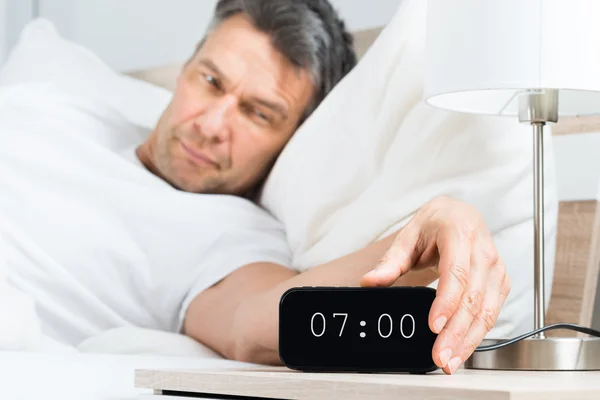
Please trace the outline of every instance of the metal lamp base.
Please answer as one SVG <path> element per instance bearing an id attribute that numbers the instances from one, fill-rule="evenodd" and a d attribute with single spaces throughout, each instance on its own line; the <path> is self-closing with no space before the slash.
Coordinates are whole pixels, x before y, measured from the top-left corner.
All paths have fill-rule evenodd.
<path id="1" fill-rule="evenodd" d="M 465 368 L 470 369 L 499 370 L 553 371 L 593 371 L 600 370 L 600 338 L 593 337 L 589 338 L 571 338 L 549 337 L 540 338 L 534 337 L 517 342 L 495 350 L 476 352 L 465 362 Z M 483 341 L 481 345 L 492 345 L 505 341 L 488 339 Z"/>

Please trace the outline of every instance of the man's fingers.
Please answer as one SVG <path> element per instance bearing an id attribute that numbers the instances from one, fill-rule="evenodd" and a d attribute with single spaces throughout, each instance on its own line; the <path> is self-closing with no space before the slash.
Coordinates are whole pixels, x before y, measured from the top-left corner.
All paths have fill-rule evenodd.
<path id="1" fill-rule="evenodd" d="M 413 265 L 417 243 L 420 235 L 420 228 L 415 223 L 411 221 L 401 231 L 396 237 L 393 243 L 372 271 L 364 275 L 360 282 L 362 286 L 372 287 L 373 286 L 390 286 L 401 276 L 408 272 Z"/>
<path id="2" fill-rule="evenodd" d="M 457 347 L 454 355 L 459 361 L 453 362 L 458 365 L 451 365 L 448 369 L 447 373 L 452 373 L 473 354 L 475 350 L 480 344 L 487 334 L 495 325 L 499 314 L 506 299 L 510 291 L 510 281 L 506 273 L 505 267 L 501 262 L 491 268 L 486 287 L 485 295 L 483 301 L 480 311 L 473 321 L 462 343 Z"/>
<path id="3" fill-rule="evenodd" d="M 471 243 L 469 238 L 462 234 L 458 229 L 447 228 L 438 233 L 437 244 L 438 250 L 440 254 L 439 266 L 438 266 L 440 277 L 437 288 L 437 296 L 433 303 L 430 311 L 429 320 L 430 329 L 436 333 L 440 333 L 447 323 L 457 310 L 461 299 L 469 281 L 471 256 Z"/>
<path id="4" fill-rule="evenodd" d="M 479 315 L 483 301 L 485 288 L 489 273 L 490 261 L 482 250 L 487 243 L 483 243 L 481 239 L 473 244 L 468 284 L 460 299 L 456 312 L 453 314 L 448 323 L 438 337 L 433 349 L 434 354 L 438 354 L 440 358 L 440 366 L 443 367 L 446 373 L 453 373 L 458 366 L 465 360 L 458 358 L 457 349 L 463 342 L 475 318 Z"/>

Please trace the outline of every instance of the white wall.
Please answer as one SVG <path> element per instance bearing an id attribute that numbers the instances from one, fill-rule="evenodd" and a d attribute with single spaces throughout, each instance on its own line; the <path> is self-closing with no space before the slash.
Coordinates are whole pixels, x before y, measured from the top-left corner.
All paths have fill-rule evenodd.
<path id="1" fill-rule="evenodd" d="M 7 0 L 0 0 L 0 65 L 2 65 L 5 59 L 7 50 L 7 30 L 2 28 L 7 26 Z"/>
<path id="2" fill-rule="evenodd" d="M 40 16 L 54 21 L 62 35 L 91 49 L 112 67 L 121 71 L 128 71 L 169 64 L 185 60 L 192 52 L 197 41 L 203 36 L 213 10 L 216 0 L 84 0 L 39 0 Z M 349 29 L 356 30 L 385 25 L 391 18 L 402 0 L 379 0 L 371 2 L 364 0 L 332 0 L 334 6 L 346 21 Z"/>
<path id="3" fill-rule="evenodd" d="M 556 160 L 556 169 L 558 196 L 561 201 L 587 200 L 600 199 L 600 133 L 587 133 L 581 134 L 558 135 L 554 137 L 554 149 Z"/>
<path id="4" fill-rule="evenodd" d="M 374 0 L 370 1 L 366 0 L 330 0 L 345 21 L 350 30 L 359 30 L 382 26 L 387 24 L 392 18 L 402 0 Z"/>
<path id="5" fill-rule="evenodd" d="M 120 70 L 134 70 L 163 65 L 183 60 L 192 53 L 195 44 L 202 35 L 208 23 L 215 0 L 84 0 L 40 0 L 40 16 L 53 20 L 62 35 L 91 49 L 113 68 Z"/>
<path id="6" fill-rule="evenodd" d="M 23 28 L 31 19 L 35 11 L 34 5 L 36 0 L 0 0 L 0 63 L 5 60 L 12 47 L 17 41 Z"/>

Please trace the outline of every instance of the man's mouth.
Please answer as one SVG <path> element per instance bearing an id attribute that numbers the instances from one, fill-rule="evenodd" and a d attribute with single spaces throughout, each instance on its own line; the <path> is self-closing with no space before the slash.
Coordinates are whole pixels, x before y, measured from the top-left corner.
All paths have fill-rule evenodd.
<path id="1" fill-rule="evenodd" d="M 181 141 L 181 146 L 184 152 L 188 154 L 193 162 L 199 165 L 213 167 L 218 169 L 219 164 L 208 156 L 204 154 L 204 153 Z"/>

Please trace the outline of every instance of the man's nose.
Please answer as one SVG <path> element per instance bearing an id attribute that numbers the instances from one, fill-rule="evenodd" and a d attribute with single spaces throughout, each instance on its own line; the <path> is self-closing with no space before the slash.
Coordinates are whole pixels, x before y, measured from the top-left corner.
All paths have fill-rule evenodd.
<path id="1" fill-rule="evenodd" d="M 197 129 L 207 138 L 221 142 L 228 140 L 230 132 L 230 123 L 233 109 L 236 107 L 236 98 L 232 95 L 227 95 L 213 101 L 203 113 L 197 117 L 195 123 Z"/>

